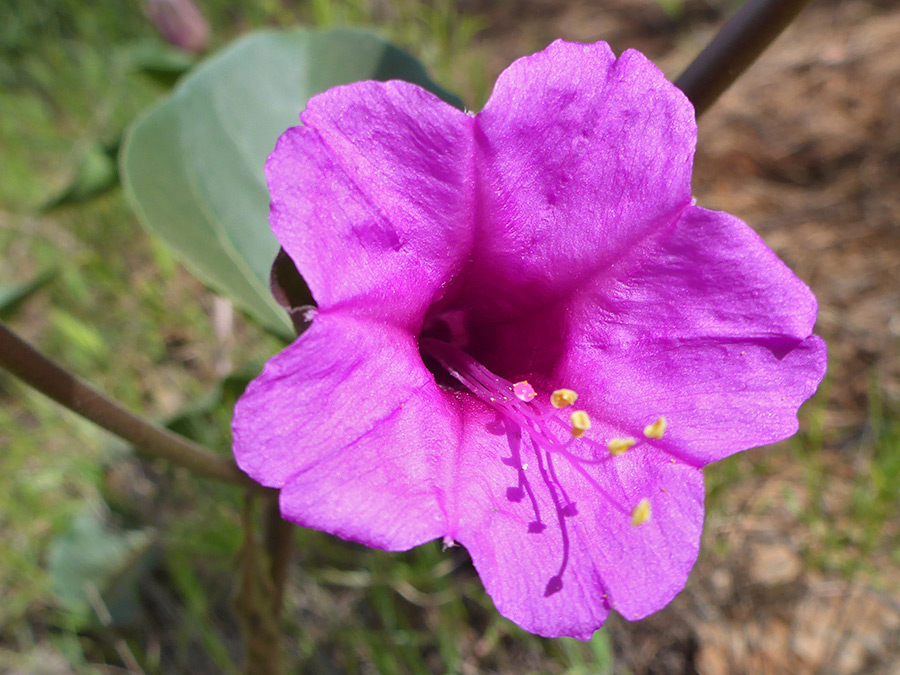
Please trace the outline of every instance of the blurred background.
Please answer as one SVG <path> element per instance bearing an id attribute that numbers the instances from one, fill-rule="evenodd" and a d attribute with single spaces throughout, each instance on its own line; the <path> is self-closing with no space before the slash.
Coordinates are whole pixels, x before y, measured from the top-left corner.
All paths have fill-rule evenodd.
<path id="1" fill-rule="evenodd" d="M 736 673 L 898 673 L 900 660 L 900 74 L 900 13 L 894 0 L 817 0 L 702 119 L 693 188 L 701 206 L 730 211 L 748 222 L 814 291 L 820 303 L 818 330 L 829 344 L 829 376 L 802 413 L 797 437 L 708 467 L 708 514 L 701 557 L 685 591 L 668 608 L 634 625 L 615 617 L 590 643 L 532 637 L 496 615 L 463 550 L 441 552 L 438 542 L 405 554 L 386 554 L 298 528 L 284 616 L 288 672 L 343 673 Z M 266 0 L 124 3 L 113 0 L 3 0 L 0 10 L 0 317 L 17 332 L 116 399 L 227 455 L 231 405 L 248 378 L 282 345 L 192 278 L 161 243 L 142 230 L 118 187 L 116 157 L 122 132 L 140 112 L 160 99 L 200 55 L 258 27 L 366 25 L 423 61 L 436 81 L 478 110 L 498 73 L 515 58 L 539 50 L 555 38 L 610 42 L 617 54 L 630 46 L 643 51 L 674 79 L 740 3 L 723 0 Z M 243 650 L 233 599 L 241 551 L 241 492 L 135 456 L 128 447 L 0 372 L 0 673 L 239 673 Z"/>

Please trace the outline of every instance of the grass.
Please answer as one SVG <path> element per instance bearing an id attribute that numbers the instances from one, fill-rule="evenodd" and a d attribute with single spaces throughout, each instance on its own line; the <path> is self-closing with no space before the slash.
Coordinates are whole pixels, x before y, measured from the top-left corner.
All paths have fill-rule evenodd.
<path id="1" fill-rule="evenodd" d="M 839 436 L 827 427 L 825 405 L 832 382 L 827 376 L 818 392 L 801 410 L 801 430 L 796 436 L 773 447 L 736 455 L 706 468 L 708 506 L 712 512 L 730 508 L 731 492 L 735 486 L 754 477 L 769 481 L 782 480 L 781 501 L 777 504 L 753 502 L 754 516 L 774 507 L 784 507 L 791 515 L 798 532 L 794 542 L 809 568 L 849 579 L 863 579 L 879 588 L 895 587 L 895 568 L 900 560 L 900 529 L 896 517 L 900 504 L 900 411 L 886 404 L 875 376 L 870 387 L 867 427 L 849 438 Z M 717 550 L 718 555 L 730 555 L 733 551 Z M 783 475 L 786 469 L 793 471 L 790 475 Z"/>
<path id="2" fill-rule="evenodd" d="M 900 412 L 886 407 L 878 386 L 872 385 L 870 397 L 871 452 L 863 461 L 863 470 L 853 495 L 854 515 L 868 527 L 863 544 L 868 553 L 878 544 L 878 533 L 895 518 L 900 497 Z M 900 550 L 900 537 L 894 542 Z"/>

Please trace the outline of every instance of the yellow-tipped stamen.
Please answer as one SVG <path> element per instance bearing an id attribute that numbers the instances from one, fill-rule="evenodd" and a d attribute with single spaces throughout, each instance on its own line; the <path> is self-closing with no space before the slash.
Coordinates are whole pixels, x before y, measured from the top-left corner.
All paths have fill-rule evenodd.
<path id="1" fill-rule="evenodd" d="M 591 426 L 590 418 L 585 410 L 577 410 L 572 413 L 570 418 L 571 422 L 571 433 L 574 438 L 581 438 L 584 434 Z"/>
<path id="2" fill-rule="evenodd" d="M 560 409 L 574 404 L 578 398 L 578 394 L 574 390 L 564 388 L 553 391 L 551 395 L 551 405 L 555 408 Z"/>
<path id="3" fill-rule="evenodd" d="M 666 418 L 664 416 L 660 416 L 656 421 L 644 428 L 644 435 L 648 438 L 658 439 L 662 438 L 666 430 L 667 424 Z"/>
<path id="4" fill-rule="evenodd" d="M 626 438 L 615 438 L 609 441 L 607 446 L 611 455 L 618 456 L 623 454 L 637 443 L 636 439 L 632 437 Z"/>
<path id="5" fill-rule="evenodd" d="M 643 497 L 632 512 L 631 523 L 634 526 L 638 526 L 647 522 L 651 516 L 651 507 L 649 499 Z"/>

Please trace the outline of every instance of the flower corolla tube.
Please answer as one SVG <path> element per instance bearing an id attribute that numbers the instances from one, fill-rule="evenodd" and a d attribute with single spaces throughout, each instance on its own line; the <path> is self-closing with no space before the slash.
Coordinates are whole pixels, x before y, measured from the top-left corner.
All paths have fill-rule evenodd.
<path id="1" fill-rule="evenodd" d="M 317 305 L 306 333 L 271 360 L 238 401 L 233 422 L 234 450 L 239 466 L 258 482 L 280 490 L 280 511 L 287 520 L 374 547 L 400 552 L 434 539 L 464 546 L 499 612 L 527 630 L 545 636 L 590 637 L 613 609 L 631 621 L 661 609 L 682 589 L 698 553 L 704 511 L 702 466 L 743 450 L 789 437 L 798 429 L 797 409 L 815 390 L 825 371 L 825 343 L 812 333 L 817 309 L 813 295 L 745 223 L 730 215 L 694 206 L 690 183 L 697 129 L 691 104 L 641 53 L 627 50 L 618 60 L 605 43 L 585 45 L 557 41 L 542 52 L 520 59 L 503 72 L 481 113 L 462 112 L 411 83 L 368 81 L 337 87 L 310 99 L 298 126 L 283 133 L 266 165 L 273 232 L 308 284 Z"/>

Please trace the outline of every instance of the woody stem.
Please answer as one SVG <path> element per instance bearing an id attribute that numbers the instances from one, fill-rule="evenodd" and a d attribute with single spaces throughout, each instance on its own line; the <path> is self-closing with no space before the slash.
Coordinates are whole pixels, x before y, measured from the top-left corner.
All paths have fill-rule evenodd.
<path id="1" fill-rule="evenodd" d="M 748 0 L 734 16 L 722 27 L 710 42 L 678 78 L 675 83 L 687 96 L 694 106 L 698 117 L 709 108 L 728 87 L 740 76 L 793 20 L 811 0 Z"/>
<path id="2" fill-rule="evenodd" d="M 253 481 L 241 471 L 231 459 L 218 455 L 209 449 L 138 416 L 96 390 L 35 349 L 0 322 L 0 365 L 27 384 L 74 412 L 133 444 L 140 451 L 148 455 L 163 458 L 203 476 L 231 483 L 259 492 L 272 492 Z"/>

